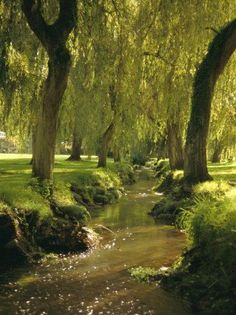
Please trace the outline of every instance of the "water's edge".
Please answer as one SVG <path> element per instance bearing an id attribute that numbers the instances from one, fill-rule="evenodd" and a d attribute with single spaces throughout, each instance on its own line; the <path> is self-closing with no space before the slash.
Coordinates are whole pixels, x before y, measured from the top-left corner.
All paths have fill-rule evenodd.
<path id="1" fill-rule="evenodd" d="M 190 314 L 181 300 L 169 293 L 153 285 L 139 283 L 132 279 L 127 271 L 130 267 L 139 266 L 149 266 L 157 268 L 170 265 L 180 253 L 185 244 L 184 235 L 171 226 L 156 225 L 151 217 L 147 213 L 159 197 L 153 193 L 151 189 L 154 183 L 152 180 L 140 180 L 139 182 L 129 187 L 126 195 L 122 197 L 118 204 L 108 205 L 101 209 L 94 212 L 91 226 L 99 228 L 102 224 L 109 229 L 102 229 L 103 239 L 101 247 L 88 254 L 70 255 L 48 261 L 38 266 L 20 268 L 8 274 L 9 280 L 7 284 L 0 286 L 0 314 L 83 314 L 148 314 L 167 315 Z"/>

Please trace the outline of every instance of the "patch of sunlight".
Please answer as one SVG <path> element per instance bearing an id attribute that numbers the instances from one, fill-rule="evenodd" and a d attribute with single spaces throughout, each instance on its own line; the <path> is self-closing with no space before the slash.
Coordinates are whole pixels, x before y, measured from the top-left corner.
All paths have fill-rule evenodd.
<path id="1" fill-rule="evenodd" d="M 69 173 L 78 172 L 78 169 L 76 168 L 68 169 L 70 168 L 64 169 L 66 168 L 55 168 L 53 172 L 56 173 Z"/>
<path id="2" fill-rule="evenodd" d="M 3 175 L 24 174 L 31 174 L 32 171 L 31 168 L 27 168 L 29 169 L 21 169 L 17 170 L 17 169 L 0 170 L 0 173 Z"/>
<path id="3" fill-rule="evenodd" d="M 9 160 L 10 159 L 30 159 L 32 158 L 32 154 L 23 154 L 7 153 L 0 153 L 0 159 L 5 159 Z"/>
<path id="4" fill-rule="evenodd" d="M 194 186 L 194 189 L 195 193 L 200 193 L 207 192 L 211 193 L 219 191 L 227 192 L 230 188 L 229 184 L 227 182 L 223 181 L 206 181 L 208 182 L 201 183 Z"/>
<path id="5" fill-rule="evenodd" d="M 226 196 L 232 200 L 232 201 L 236 202 L 236 187 L 235 187 L 231 189 L 226 193 Z"/>
<path id="6" fill-rule="evenodd" d="M 182 177 L 183 175 L 183 171 L 181 170 L 177 170 L 173 172 L 173 177 L 174 179 L 178 179 Z"/>

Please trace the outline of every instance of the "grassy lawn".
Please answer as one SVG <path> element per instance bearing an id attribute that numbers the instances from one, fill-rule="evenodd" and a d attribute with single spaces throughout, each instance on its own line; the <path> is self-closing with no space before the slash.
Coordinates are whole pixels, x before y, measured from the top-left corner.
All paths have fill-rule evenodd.
<path id="1" fill-rule="evenodd" d="M 223 163 L 209 164 L 208 167 L 210 173 L 216 181 L 217 180 L 236 181 L 236 162 L 231 162 L 229 163 Z"/>

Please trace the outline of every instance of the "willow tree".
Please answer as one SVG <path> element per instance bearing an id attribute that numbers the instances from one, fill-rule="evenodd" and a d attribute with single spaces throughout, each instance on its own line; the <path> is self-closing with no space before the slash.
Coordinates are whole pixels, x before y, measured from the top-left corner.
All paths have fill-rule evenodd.
<path id="1" fill-rule="evenodd" d="M 33 176 L 43 179 L 48 179 L 52 178 L 52 174 L 54 162 L 54 156 L 57 130 L 58 128 L 58 117 L 62 98 L 66 88 L 71 62 L 70 52 L 66 46 L 67 40 L 76 23 L 76 0 L 59 0 L 59 14 L 56 20 L 53 24 L 48 24 L 45 19 L 42 13 L 42 2 L 39 0 L 22 0 L 22 9 L 26 17 L 28 23 L 31 29 L 37 37 L 47 52 L 48 58 L 48 74 L 43 88 L 41 105 L 35 133 L 35 141 L 33 149 Z"/>
<path id="2" fill-rule="evenodd" d="M 190 184 L 209 180 L 212 177 L 208 174 L 207 165 L 206 148 L 209 125 L 211 109 L 211 104 L 215 86 L 218 79 L 225 67 L 232 54 L 236 48 L 236 20 L 233 20 L 217 33 L 210 45 L 207 53 L 196 72 L 193 89 L 191 116 L 188 126 L 185 150 L 184 175 L 186 182 L 190 183 Z"/>

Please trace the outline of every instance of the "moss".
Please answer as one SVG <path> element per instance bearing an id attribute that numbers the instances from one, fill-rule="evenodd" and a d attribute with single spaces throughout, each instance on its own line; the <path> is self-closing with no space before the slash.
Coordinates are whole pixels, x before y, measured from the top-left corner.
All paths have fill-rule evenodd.
<path id="1" fill-rule="evenodd" d="M 82 224 L 83 224 L 87 223 L 90 218 L 90 215 L 88 211 L 85 206 L 79 205 L 64 205 L 66 206 L 61 206 L 60 205 L 59 210 L 65 218 L 75 219 L 76 220 Z"/>
<path id="2" fill-rule="evenodd" d="M 32 284 L 38 281 L 40 279 L 36 276 L 29 275 L 25 275 L 21 277 L 17 280 L 16 284 L 22 287 L 29 286 L 27 285 Z"/>
<path id="3" fill-rule="evenodd" d="M 109 199 L 106 195 L 100 194 L 95 194 L 94 197 L 94 202 L 98 204 L 105 204 L 109 203 Z"/>
<path id="4" fill-rule="evenodd" d="M 149 267 L 138 266 L 140 267 L 135 267 L 128 270 L 132 277 L 139 281 L 140 282 L 147 282 L 151 279 L 157 275 L 157 270 L 153 268 Z"/>

